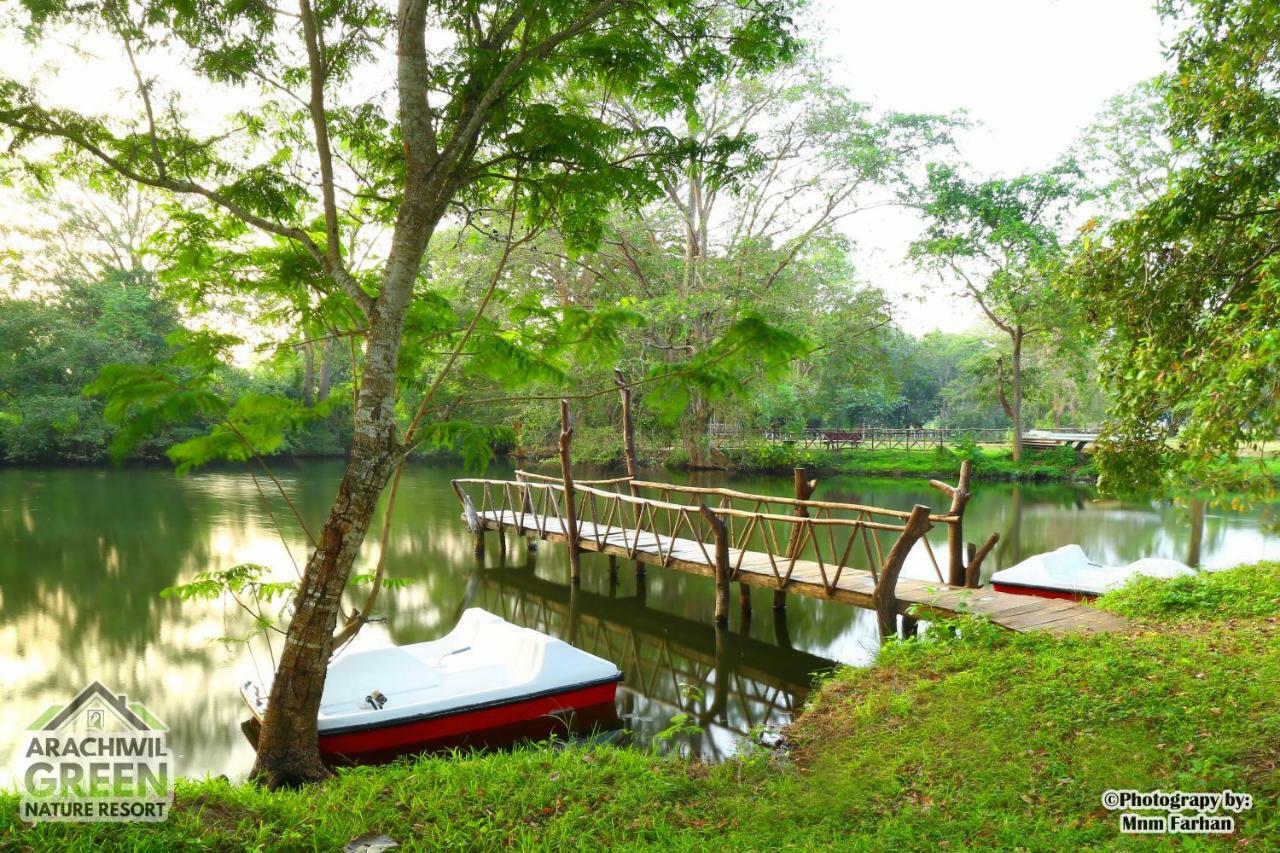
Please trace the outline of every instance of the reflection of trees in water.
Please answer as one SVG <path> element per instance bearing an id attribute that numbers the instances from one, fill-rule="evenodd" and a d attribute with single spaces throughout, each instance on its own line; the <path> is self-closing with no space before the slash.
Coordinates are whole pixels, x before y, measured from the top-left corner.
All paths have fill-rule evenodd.
<path id="1" fill-rule="evenodd" d="M 476 604 L 515 622 L 562 639 L 617 664 L 626 674 L 622 712 L 633 714 L 627 724 L 646 737 L 663 728 L 674 713 L 685 712 L 705 733 L 692 739 L 692 746 L 707 757 L 720 757 L 755 726 L 786 721 L 808 692 L 814 673 L 833 669 L 835 662 L 804 653 L 781 649 L 773 644 L 711 625 L 710 619 L 695 620 L 639 604 L 633 597 L 619 597 L 549 580 L 523 568 L 487 570 L 480 573 Z"/>
<path id="2" fill-rule="evenodd" d="M 966 513 L 966 531 L 1001 530 L 1002 538 L 989 571 L 1008 567 L 1032 555 L 1050 551 L 1067 544 L 1079 544 L 1092 560 L 1111 565 L 1123 565 L 1144 557 L 1161 557 L 1185 562 L 1221 565 L 1256 558 L 1265 541 L 1276 539 L 1262 532 L 1256 520 L 1261 513 L 1205 512 L 1203 503 L 1191 502 L 1183 506 L 1170 501 L 1125 502 L 1095 499 L 1091 487 L 1056 485 L 981 484 Z"/>
<path id="3" fill-rule="evenodd" d="M 58 634 L 70 645 L 103 642 L 125 649 L 152 637 L 161 614 L 172 609 L 156 597 L 161 589 L 174 583 L 186 558 L 200 558 L 201 507 L 193 507 L 186 492 L 165 479 L 129 471 L 36 470 L 0 470 L 0 587 L 5 591 L 0 604 L 0 618 L 12 624 L 33 610 L 58 612 Z"/>

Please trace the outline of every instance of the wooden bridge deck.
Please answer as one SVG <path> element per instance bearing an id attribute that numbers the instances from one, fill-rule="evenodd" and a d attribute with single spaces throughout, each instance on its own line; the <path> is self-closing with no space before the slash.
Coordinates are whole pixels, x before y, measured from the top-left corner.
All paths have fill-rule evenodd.
<path id="1" fill-rule="evenodd" d="M 963 613 L 979 614 L 1012 631 L 1045 631 L 1063 633 L 1094 633 L 1124 630 L 1128 624 L 1125 619 L 1076 602 L 1000 593 L 991 590 L 956 587 L 937 582 L 901 576 L 895 588 L 898 612 L 905 615 L 912 609 L 921 618 L 954 616 Z M 716 574 L 714 549 L 697 540 L 677 538 L 579 520 L 578 548 L 712 577 Z M 874 609 L 875 580 L 869 571 L 846 566 L 831 583 L 836 568 L 810 560 L 797 559 L 785 587 L 786 592 Z M 478 512 L 480 523 L 488 530 L 515 530 L 554 542 L 566 542 L 565 527 L 557 516 L 496 510 Z M 761 552 L 730 550 L 730 564 L 738 568 L 734 581 L 776 590 L 781 585 L 773 565 L 790 561 Z"/>

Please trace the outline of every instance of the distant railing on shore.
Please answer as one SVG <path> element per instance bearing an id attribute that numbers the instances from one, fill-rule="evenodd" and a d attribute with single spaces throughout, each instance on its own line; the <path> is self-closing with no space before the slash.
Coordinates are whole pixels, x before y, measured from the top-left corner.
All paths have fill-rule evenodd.
<path id="1" fill-rule="evenodd" d="M 709 432 L 712 445 L 724 450 L 767 444 L 779 444 L 807 449 L 844 449 L 848 448 L 921 450 L 930 449 L 965 440 L 971 440 L 977 443 L 1005 444 L 1009 442 L 1009 430 L 1005 428 L 890 428 L 866 426 L 858 428 L 823 428 L 796 430 L 777 428 L 737 428 L 714 424 Z"/>
<path id="2" fill-rule="evenodd" d="M 851 428 L 808 428 L 804 429 L 735 427 L 723 424 L 711 424 L 707 433 L 710 446 L 717 451 L 732 451 L 772 444 L 808 450 L 876 449 L 927 450 L 969 441 L 979 444 L 1009 446 L 1013 442 L 1010 428 L 893 428 L 874 426 Z M 1035 449 L 1065 445 L 1082 449 L 1097 436 L 1097 427 L 1046 430 L 1028 429 L 1024 435 L 1024 447 Z M 672 449 L 673 439 L 669 436 L 661 437 L 639 434 L 635 443 L 647 453 L 660 452 Z M 547 456 L 555 453 L 553 436 L 549 436 L 524 449 L 518 456 Z"/>

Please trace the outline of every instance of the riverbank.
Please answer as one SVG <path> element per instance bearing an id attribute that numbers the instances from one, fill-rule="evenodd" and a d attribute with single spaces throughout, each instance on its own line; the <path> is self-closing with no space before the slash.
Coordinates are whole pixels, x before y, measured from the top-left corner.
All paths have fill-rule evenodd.
<path id="1" fill-rule="evenodd" d="M 15 822 L 16 797 L 0 795 L 0 847 L 24 849 L 336 849 L 365 832 L 385 833 L 409 849 L 443 848 L 593 849 L 606 845 L 678 849 L 842 846 L 847 849 L 993 848 L 1058 849 L 1147 849 L 1154 839 L 1119 834 L 1117 814 L 1101 807 L 1101 793 L 1109 789 L 1219 791 L 1225 788 L 1253 795 L 1254 807 L 1236 816 L 1238 832 L 1225 838 L 1198 837 L 1200 847 L 1225 847 L 1280 835 L 1280 718 L 1273 703 L 1280 678 L 1280 564 L 1269 563 L 1167 582 L 1150 581 L 1107 597 L 1100 603 L 1136 621 L 1127 635 L 1072 638 L 1010 634 L 979 623 L 962 621 L 960 639 L 939 628 L 920 640 L 889 644 L 873 667 L 836 673 L 789 731 L 789 753 L 757 749 L 719 766 L 616 747 L 534 749 L 348 770 L 322 786 L 277 794 L 220 780 L 180 783 L 171 820 L 161 825 L 124 824 L 28 826 Z"/>
<path id="2" fill-rule="evenodd" d="M 1016 481 L 1039 482 L 1063 481 L 1092 482 L 1096 477 L 1096 471 L 1090 459 L 1069 448 L 1046 451 L 1027 451 L 1021 461 L 1014 461 L 1010 449 L 987 446 L 955 448 L 945 446 L 924 450 L 878 449 L 802 450 L 782 445 L 763 445 L 736 452 L 728 459 L 736 471 L 782 472 L 801 466 L 819 473 L 865 476 L 956 479 L 963 461 L 971 461 L 973 479 L 987 481 Z"/>

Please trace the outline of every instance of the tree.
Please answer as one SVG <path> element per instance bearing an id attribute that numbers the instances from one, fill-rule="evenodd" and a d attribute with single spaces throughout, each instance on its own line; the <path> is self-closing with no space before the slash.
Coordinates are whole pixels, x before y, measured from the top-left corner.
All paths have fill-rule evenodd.
<path id="1" fill-rule="evenodd" d="M 71 282 L 38 300 L 0 297 L 0 455 L 10 461 L 67 460 L 80 462 L 101 460 L 115 431 L 103 419 L 101 402 L 87 398 L 80 392 L 105 364 L 116 363 L 150 364 L 163 359 L 169 351 L 164 338 L 179 327 L 173 307 L 157 297 L 154 283 L 145 272 L 106 271 L 98 281 Z"/>
<path id="2" fill-rule="evenodd" d="M 1159 81 L 1168 115 L 1164 130 L 1181 162 L 1164 189 L 1123 220 L 1089 236 L 1072 278 L 1093 323 L 1107 330 L 1101 368 L 1113 399 L 1099 458 L 1101 487 L 1114 491 L 1190 479 L 1223 492 L 1243 488 L 1268 496 L 1274 489 L 1260 466 L 1250 471 L 1231 465 L 1242 447 L 1262 448 L 1280 429 L 1280 409 L 1275 405 L 1280 384 L 1280 276 L 1276 275 L 1280 239 L 1280 104 L 1274 84 L 1280 69 L 1280 22 L 1274 3 L 1257 0 L 1215 0 L 1211 2 L 1164 2 L 1160 13 L 1181 30 L 1169 48 L 1173 66 Z"/>
<path id="3" fill-rule="evenodd" d="M 103 419 L 103 404 L 80 393 L 103 366 L 113 363 L 154 364 L 168 357 L 167 336 L 179 329 L 179 315 L 143 261 L 143 246 L 160 219 L 156 198 L 132 188 L 111 187 L 82 191 L 64 184 L 49 188 L 33 187 L 24 195 L 21 213 L 0 227 L 8 245 L 0 267 L 9 296 L 0 296 L 0 455 L 11 461 L 54 460 L 82 462 L 103 460 L 116 430 Z M 165 441 L 189 437 L 193 431 L 169 431 L 139 450 L 143 455 L 158 456 Z"/>
<path id="4" fill-rule="evenodd" d="M 620 0 L 484 3 L 467 0 L 400 0 L 393 12 L 370 0 L 317 4 L 303 0 L 291 11 L 253 0 L 244 3 L 23 0 L 26 19 L 13 21 L 32 39 L 108 39 L 116 43 L 137 79 L 135 111 L 126 116 L 92 115 L 49 105 L 36 80 L 0 79 L 0 121 L 29 168 L 40 169 L 38 140 L 61 143 L 59 167 L 140 183 L 189 200 L 169 231 L 187 271 L 217 278 L 225 268 L 248 288 L 303 285 L 327 304 L 329 317 L 344 316 L 363 341 L 349 461 L 303 574 L 270 696 L 253 774 L 274 788 L 328 776 L 317 749 L 316 718 L 345 586 L 381 492 L 417 440 L 435 391 L 457 357 L 440 364 L 407 426 L 398 420 L 400 383 L 428 365 L 402 360 L 407 324 L 464 347 L 479 319 L 461 333 L 424 324 L 444 318 L 421 265 L 432 236 L 451 211 L 500 203 L 533 223 L 556 214 L 571 245 L 589 247 L 599 236 L 599 222 L 614 201 L 638 204 L 657 193 L 654 167 L 712 154 L 651 125 L 635 129 L 610 120 L 589 93 L 621 90 L 659 114 L 689 106 L 702 83 L 731 71 L 751 75 L 795 50 L 784 1 L 710 4 L 681 0 L 636 4 Z M 161 402 L 151 395 L 156 377 L 118 372 L 99 380 L 99 390 L 115 396 L 118 410 L 145 409 L 144 422 L 175 413 L 213 409 L 224 419 L 210 447 L 188 449 L 199 460 L 245 436 L 233 422 L 279 409 L 256 404 L 237 411 L 214 398 L 199 380 L 201 367 L 226 354 L 226 336 L 205 335 L 183 361 L 192 378 Z M 198 133 L 185 118 L 213 90 L 240 101 L 256 87 L 261 99 L 213 133 Z M 363 261 L 352 250 L 352 230 L 370 222 L 386 227 L 385 251 Z M 388 74 L 394 105 L 361 93 L 362 76 Z M 176 56 L 196 77 L 160 73 L 162 58 Z M 645 158 L 617 159 L 618 152 L 644 142 Z"/>
<path id="5" fill-rule="evenodd" d="M 1101 205 L 1104 219 L 1126 218 L 1143 205 L 1152 202 L 1166 191 L 1170 178 L 1186 155 L 1174 146 L 1167 134 L 1169 114 L 1161 81 L 1154 79 L 1141 82 L 1132 88 L 1111 98 L 1072 148 L 1072 156 L 1087 177 L 1087 184 Z"/>
<path id="6" fill-rule="evenodd" d="M 745 315 L 755 314 L 801 335 L 832 330 L 836 340 L 855 337 L 879 324 L 886 307 L 879 292 L 857 284 L 845 257 L 849 243 L 836 226 L 861 212 L 898 202 L 925 152 L 950 144 L 953 121 L 944 117 L 876 111 L 831 82 L 810 53 L 768 75 L 729 75 L 703 85 L 694 104 L 670 130 L 687 144 L 704 147 L 725 139 L 732 172 L 701 161 L 663 175 L 661 199 L 609 222 L 600 251 L 582 257 L 554 245 L 555 235 L 530 246 L 532 274 L 554 281 L 558 298 L 582 304 L 628 302 L 645 321 L 626 333 L 633 342 L 630 372 L 660 371 L 705 348 Z M 679 404 L 679 433 L 690 467 L 715 466 L 707 434 L 718 400 L 706 391 L 675 391 Z M 622 97 L 612 106 L 620 121 L 637 130 L 661 119 L 645 103 Z M 670 413 L 677 398 L 651 393 L 640 396 Z M 803 382 L 811 369 L 801 364 L 796 379 Z"/>
<path id="7" fill-rule="evenodd" d="M 996 361 L 999 398 L 1013 429 L 1013 459 L 1021 459 L 1023 427 L 1023 358 L 1025 341 L 1067 320 L 1071 307 L 1056 279 L 1066 256 L 1062 231 L 1070 203 L 1078 196 L 1079 170 L 1070 162 L 1046 171 L 1006 179 L 970 180 L 952 166 L 930 164 L 921 206 L 929 221 L 924 236 L 913 244 L 910 252 L 919 265 L 958 282 L 1010 344 L 1009 358 Z"/>

